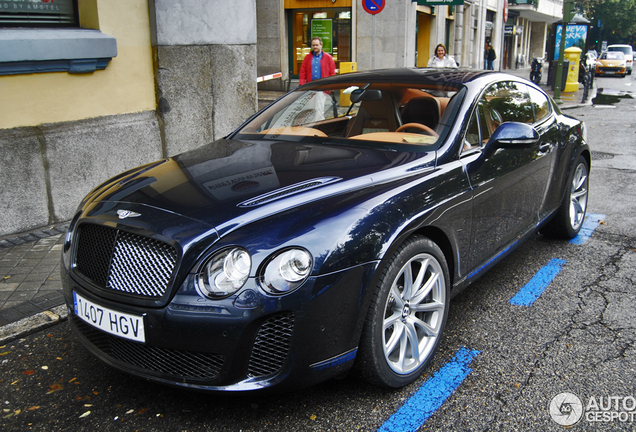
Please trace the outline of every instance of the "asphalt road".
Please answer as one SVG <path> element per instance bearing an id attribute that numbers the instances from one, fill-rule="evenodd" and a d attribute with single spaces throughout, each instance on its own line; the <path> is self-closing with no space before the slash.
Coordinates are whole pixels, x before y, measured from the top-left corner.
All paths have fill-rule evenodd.
<path id="1" fill-rule="evenodd" d="M 332 381 L 294 393 L 264 397 L 192 393 L 152 384 L 117 372 L 95 359 L 76 340 L 66 323 L 0 347 L 0 430 L 20 430 L 267 431 L 448 430 L 555 431 L 565 429 L 554 420 L 581 417 L 569 430 L 636 430 L 636 293 L 633 286 L 636 279 L 636 116 L 636 102 L 631 98 L 635 78 L 596 78 L 602 103 L 614 103 L 567 110 L 569 114 L 586 120 L 593 155 L 588 212 L 597 215 L 600 223 L 586 243 L 577 244 L 549 239 L 537 234 L 453 301 L 441 348 L 425 377 L 397 392 L 375 388 L 352 377 Z M 445 365 L 467 349 L 473 359 L 464 368 L 467 376 L 451 387 L 452 394 L 426 416 L 425 422 L 411 422 L 425 410 L 412 402 L 434 400 L 441 385 L 427 387 L 426 383 L 445 376 Z M 529 306 L 511 305 L 510 300 L 554 259 L 563 260 L 559 272 L 535 303 Z"/>

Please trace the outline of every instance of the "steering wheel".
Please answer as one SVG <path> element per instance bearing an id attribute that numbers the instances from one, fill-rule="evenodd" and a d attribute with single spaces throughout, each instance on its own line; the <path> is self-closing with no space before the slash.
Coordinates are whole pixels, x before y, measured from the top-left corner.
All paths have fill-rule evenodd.
<path id="1" fill-rule="evenodd" d="M 412 128 L 420 130 L 427 134 L 433 136 L 433 137 L 437 137 L 439 136 L 434 130 L 427 126 L 423 124 L 417 123 L 407 123 L 403 125 L 396 129 L 396 132 L 401 132 L 407 129 Z"/>

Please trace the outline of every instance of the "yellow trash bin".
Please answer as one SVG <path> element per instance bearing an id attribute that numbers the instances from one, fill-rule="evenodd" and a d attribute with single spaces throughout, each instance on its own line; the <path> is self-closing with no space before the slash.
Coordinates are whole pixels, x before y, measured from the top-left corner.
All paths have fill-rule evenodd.
<path id="1" fill-rule="evenodd" d="M 341 74 L 353 72 L 357 71 L 357 62 L 340 62 L 339 67 L 339 73 Z M 342 89 L 340 92 L 340 106 L 347 107 L 351 105 L 350 98 L 349 94 L 343 94 Z"/>
<path id="2" fill-rule="evenodd" d="M 571 47 L 564 50 L 565 59 L 569 60 L 569 66 L 567 74 L 567 79 L 565 87 L 564 92 L 574 92 L 578 91 L 579 85 L 578 79 L 579 77 L 579 69 L 580 57 L 582 50 L 576 47 Z"/>

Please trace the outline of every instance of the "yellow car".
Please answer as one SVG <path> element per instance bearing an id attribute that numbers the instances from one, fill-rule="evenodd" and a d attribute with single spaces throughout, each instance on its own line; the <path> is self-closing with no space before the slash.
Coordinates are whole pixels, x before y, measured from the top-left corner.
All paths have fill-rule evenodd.
<path id="1" fill-rule="evenodd" d="M 624 54 L 619 51 L 610 51 L 608 52 L 603 52 L 597 60 L 595 73 L 597 76 L 602 75 L 619 75 L 623 77 L 627 74 L 626 65 L 626 59 Z"/>

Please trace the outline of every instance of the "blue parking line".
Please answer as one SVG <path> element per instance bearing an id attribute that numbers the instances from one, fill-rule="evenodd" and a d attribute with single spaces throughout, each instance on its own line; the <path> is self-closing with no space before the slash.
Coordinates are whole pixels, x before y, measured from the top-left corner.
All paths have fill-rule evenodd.
<path id="1" fill-rule="evenodd" d="M 515 296 L 511 298 L 510 303 L 514 305 L 525 306 L 530 306 L 537 300 L 552 281 L 560 272 L 566 261 L 559 259 L 551 259 L 549 263 L 538 271 L 535 275 Z"/>
<path id="2" fill-rule="evenodd" d="M 460 348 L 453 359 L 447 363 L 418 389 L 416 393 L 407 400 L 405 404 L 377 430 L 381 432 L 416 432 L 426 421 L 446 400 L 472 371 L 468 366 L 479 353 L 479 351 Z"/>
<path id="3" fill-rule="evenodd" d="M 578 235 L 569 242 L 572 244 L 580 245 L 583 244 L 588 240 L 600 223 L 607 217 L 603 214 L 587 214 L 584 221 L 580 231 Z"/>

